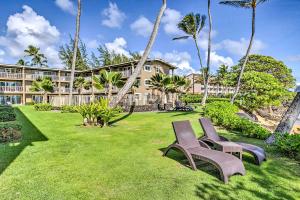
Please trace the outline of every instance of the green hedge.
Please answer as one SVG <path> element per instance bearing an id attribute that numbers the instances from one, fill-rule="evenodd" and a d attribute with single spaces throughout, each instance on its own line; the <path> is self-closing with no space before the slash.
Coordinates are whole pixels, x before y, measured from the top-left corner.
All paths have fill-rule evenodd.
<path id="1" fill-rule="evenodd" d="M 180 97 L 180 100 L 185 103 L 200 103 L 202 98 L 203 98 L 203 95 L 201 94 L 185 94 Z M 210 103 L 216 101 L 222 101 L 229 102 L 230 100 L 229 98 L 225 97 L 209 96 L 207 99 L 206 103 Z"/>
<path id="2" fill-rule="evenodd" d="M 204 110 L 204 115 L 207 117 L 211 118 L 211 119 L 215 124 L 223 127 L 229 130 L 239 132 L 241 135 L 252 138 L 265 139 L 271 134 L 269 131 L 257 124 L 249 120 L 244 118 L 240 118 L 236 113 L 237 113 L 239 109 L 236 105 L 232 105 L 230 102 L 216 101 L 211 103 L 207 104 Z"/>
<path id="3" fill-rule="evenodd" d="M 300 135 L 298 134 L 296 134 L 292 135 L 288 134 L 283 135 L 277 134 L 274 136 L 276 137 L 275 144 L 276 150 L 284 154 L 289 157 L 294 158 L 298 160 L 300 160 Z"/>
<path id="4" fill-rule="evenodd" d="M 61 112 L 64 113 L 77 113 L 78 111 L 77 112 L 77 107 L 75 106 L 65 105 L 61 107 Z"/>
<path id="5" fill-rule="evenodd" d="M 20 139 L 22 135 L 21 134 L 21 129 L 22 127 L 19 123 L 15 122 L 3 122 L 1 123 L 0 124 L 0 142 L 5 143 L 5 142 L 9 142 L 13 141 L 18 140 Z"/>
<path id="6" fill-rule="evenodd" d="M 34 106 L 35 110 L 40 111 L 51 111 L 52 109 L 52 105 L 47 103 L 38 103 L 40 104 L 35 104 Z"/>
<path id="7" fill-rule="evenodd" d="M 0 106 L 0 122 L 12 121 L 16 120 L 16 115 L 14 111 L 14 108 L 10 106 Z"/>

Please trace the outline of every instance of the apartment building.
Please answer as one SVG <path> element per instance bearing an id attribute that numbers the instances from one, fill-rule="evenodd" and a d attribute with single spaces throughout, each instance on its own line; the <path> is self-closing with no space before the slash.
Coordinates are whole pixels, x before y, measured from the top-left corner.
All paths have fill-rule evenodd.
<path id="1" fill-rule="evenodd" d="M 193 73 L 186 76 L 186 79 L 190 80 L 191 84 L 191 86 L 189 90 L 190 93 L 195 94 L 203 94 L 205 90 L 204 85 L 199 81 L 202 80 L 201 74 L 197 74 Z M 233 94 L 234 92 L 234 88 L 232 87 L 227 87 L 220 85 L 216 84 L 215 85 L 213 81 L 212 82 L 208 87 L 208 94 L 215 95 L 222 95 Z"/>
<path id="2" fill-rule="evenodd" d="M 45 68 L 25 66 L 0 64 L 0 105 L 9 104 L 25 104 L 33 102 L 43 102 L 43 95 L 39 92 L 34 92 L 30 90 L 33 81 L 45 77 L 50 77 L 54 84 L 54 91 L 48 95 L 47 101 L 55 106 L 64 105 L 68 103 L 68 95 L 70 91 L 70 77 L 71 71 L 62 69 Z M 131 91 L 124 97 L 124 102 L 130 104 L 134 102 L 139 105 L 148 104 L 158 99 L 159 93 L 158 91 L 154 91 L 149 88 L 149 82 L 151 77 L 157 73 L 172 74 L 176 67 L 160 59 L 153 59 L 146 62 L 137 80 L 137 87 L 133 87 Z M 123 63 L 115 65 L 99 67 L 84 71 L 76 71 L 74 76 L 81 76 L 88 80 L 92 80 L 92 75 L 98 75 L 102 69 L 113 71 L 121 72 L 125 81 L 133 72 L 138 62 L 134 61 L 131 62 Z M 104 95 L 104 90 L 98 90 L 92 86 L 89 90 L 83 90 L 80 95 L 83 103 L 87 103 L 91 101 L 92 98 L 98 98 Z M 73 100 L 74 104 L 78 103 L 79 94 L 77 89 L 72 90 L 74 96 Z M 113 88 L 113 94 L 118 93 L 118 88 Z"/>

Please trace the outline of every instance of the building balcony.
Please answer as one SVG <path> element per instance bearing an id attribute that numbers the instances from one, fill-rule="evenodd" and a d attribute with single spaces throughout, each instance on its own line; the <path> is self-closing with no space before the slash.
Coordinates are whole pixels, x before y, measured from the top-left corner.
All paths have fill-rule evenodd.
<path id="1" fill-rule="evenodd" d="M 0 86 L 0 92 L 23 92 L 23 87 L 21 86 Z"/>
<path id="2" fill-rule="evenodd" d="M 22 73 L 14 73 L 0 72 L 0 79 L 21 79 L 23 78 Z"/>

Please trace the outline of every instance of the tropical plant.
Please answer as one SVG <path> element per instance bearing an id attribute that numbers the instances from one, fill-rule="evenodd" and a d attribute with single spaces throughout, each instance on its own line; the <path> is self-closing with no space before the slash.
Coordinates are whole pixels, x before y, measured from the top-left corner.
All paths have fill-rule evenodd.
<path id="1" fill-rule="evenodd" d="M 43 66 L 47 66 L 47 59 L 44 54 L 40 53 L 40 48 L 38 48 L 32 45 L 29 45 L 27 49 L 24 50 L 25 53 L 27 57 L 31 57 L 31 66 L 37 66 L 41 67 Z M 21 60 L 20 62 L 22 62 Z M 24 63 L 25 65 L 25 62 Z"/>
<path id="2" fill-rule="evenodd" d="M 227 86 L 232 85 L 230 82 L 230 74 L 229 67 L 226 65 L 221 65 L 217 70 L 215 81 L 216 84 L 223 86 Z"/>
<path id="3" fill-rule="evenodd" d="M 123 87 L 118 93 L 116 97 L 110 102 L 110 106 L 115 108 L 122 99 L 128 92 L 131 88 L 135 81 L 139 75 L 150 53 L 152 47 L 155 41 L 158 31 L 161 20 L 162 17 L 166 8 L 167 0 L 162 0 L 163 3 L 160 9 L 159 13 L 157 17 L 148 43 L 141 58 L 138 63 L 133 73 L 128 79 Z"/>
<path id="4" fill-rule="evenodd" d="M 118 88 L 120 88 L 124 85 L 124 81 L 122 79 L 122 74 L 118 72 L 112 72 L 104 70 L 101 70 L 99 76 L 93 76 L 93 84 L 96 89 L 101 90 L 104 88 L 105 90 L 105 94 L 107 95 L 107 99 L 110 101 L 111 101 L 113 88 L 114 86 Z"/>
<path id="5" fill-rule="evenodd" d="M 51 111 L 52 109 L 52 105 L 48 103 L 36 103 L 38 104 L 34 104 L 34 106 L 35 110 L 40 111 Z"/>
<path id="6" fill-rule="evenodd" d="M 170 76 L 163 74 L 159 73 L 154 75 L 150 78 L 149 87 L 150 88 L 153 90 L 157 90 L 161 92 L 161 103 L 166 104 L 167 102 L 167 95 L 170 91 L 172 88 L 171 84 L 172 80 Z"/>
<path id="7" fill-rule="evenodd" d="M 188 82 L 185 78 L 177 75 L 175 75 L 170 77 L 170 83 L 167 87 L 168 91 L 172 94 L 172 98 L 173 106 L 175 105 L 175 102 L 178 98 L 177 99 L 178 95 L 176 94 L 183 92 L 187 88 L 185 87 L 189 87 Z"/>
<path id="8" fill-rule="evenodd" d="M 50 77 L 45 77 L 41 79 L 38 79 L 32 82 L 32 86 L 31 86 L 30 90 L 34 92 L 41 92 L 43 95 L 43 102 L 46 103 L 47 103 L 47 97 L 48 93 L 49 93 L 53 92 L 54 88 L 53 82 L 52 81 Z"/>
<path id="9" fill-rule="evenodd" d="M 178 40 L 192 38 L 194 41 L 197 51 L 197 53 L 200 65 L 200 70 L 202 74 L 204 82 L 204 85 L 207 76 L 206 74 L 208 73 L 207 68 L 204 67 L 201 56 L 200 49 L 198 43 L 199 34 L 204 27 L 205 25 L 206 17 L 207 16 L 198 14 L 190 13 L 191 14 L 187 14 L 177 25 L 179 29 L 183 31 L 187 35 L 179 37 L 173 38 L 173 40 Z M 204 98 L 203 96 L 202 103 Z"/>
<path id="10" fill-rule="evenodd" d="M 76 28 L 74 44 L 74 48 L 72 60 L 71 71 L 70 86 L 69 101 L 69 105 L 71 105 L 72 104 L 73 86 L 75 71 L 76 61 L 78 48 L 79 34 L 80 28 L 80 24 L 81 6 L 81 0 L 78 0 L 77 12 L 76 23 Z"/>
<path id="11" fill-rule="evenodd" d="M 66 44 L 59 47 L 59 57 L 67 70 L 72 68 L 73 55 L 74 51 L 74 40 L 70 35 L 70 39 L 69 43 Z M 88 55 L 85 43 L 80 39 L 79 40 L 77 51 L 75 69 L 78 70 L 86 70 L 90 68 L 89 66 L 89 62 Z"/>
<path id="12" fill-rule="evenodd" d="M 82 91 L 83 89 L 88 90 L 91 88 L 91 81 L 84 80 L 86 79 L 84 78 L 80 76 L 81 77 L 77 77 L 74 81 L 74 88 L 78 90 L 79 97 L 79 101 L 78 104 L 80 105 L 82 101 Z"/>
<path id="13" fill-rule="evenodd" d="M 23 59 L 19 59 L 17 63 L 15 64 L 18 65 L 24 66 L 29 65 L 29 62 L 28 62 Z"/>
<path id="14" fill-rule="evenodd" d="M 244 61 L 240 69 L 240 72 L 238 78 L 236 87 L 233 95 L 231 99 L 231 103 L 234 103 L 236 96 L 237 96 L 240 89 L 242 77 L 243 77 L 244 70 L 246 66 L 250 53 L 253 43 L 255 32 L 255 26 L 256 10 L 257 6 L 269 0 L 226 0 L 224 1 L 220 1 L 220 4 L 228 5 L 241 8 L 252 9 L 252 31 L 249 44 L 247 49 Z"/>

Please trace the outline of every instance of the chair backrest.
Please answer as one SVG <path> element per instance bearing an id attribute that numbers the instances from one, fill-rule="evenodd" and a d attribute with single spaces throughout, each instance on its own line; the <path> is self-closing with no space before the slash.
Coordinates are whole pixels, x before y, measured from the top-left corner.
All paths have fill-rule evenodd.
<path id="1" fill-rule="evenodd" d="M 175 106 L 178 107 L 182 106 L 181 105 L 181 102 L 176 100 L 175 102 Z"/>
<path id="2" fill-rule="evenodd" d="M 177 142 L 181 145 L 187 148 L 201 147 L 195 135 L 191 125 L 189 121 L 187 120 L 184 121 L 178 121 L 172 122 L 173 128 L 176 138 Z"/>
<path id="3" fill-rule="evenodd" d="M 200 118 L 199 121 L 202 128 L 206 137 L 209 139 L 213 140 L 214 141 L 220 141 L 221 139 L 218 134 L 212 123 L 210 119 L 206 118 Z"/>

